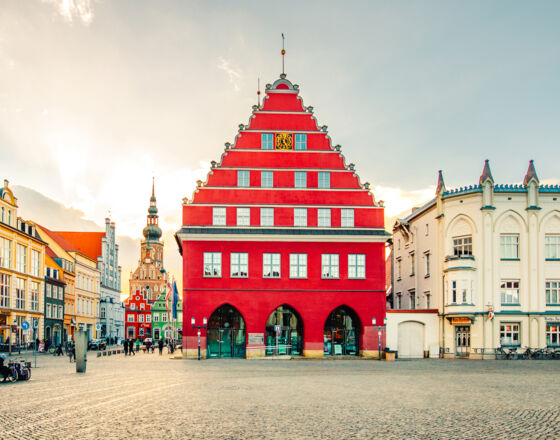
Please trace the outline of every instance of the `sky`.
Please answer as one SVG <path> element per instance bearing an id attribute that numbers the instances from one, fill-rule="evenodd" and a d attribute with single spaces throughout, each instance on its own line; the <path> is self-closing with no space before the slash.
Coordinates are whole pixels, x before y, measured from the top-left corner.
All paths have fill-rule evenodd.
<path id="1" fill-rule="evenodd" d="M 333 143 L 340 144 L 348 162 L 354 162 L 362 182 L 370 181 L 377 200 L 385 200 L 387 216 L 391 218 L 433 197 L 438 169 L 442 169 L 448 188 L 477 183 L 485 159 L 489 158 L 496 183 L 520 183 L 532 158 L 542 182 L 559 183 L 560 103 L 560 3 L 556 1 L 421 1 L 302 1 L 30 0 L 1 0 L 0 19 L 0 175 L 19 187 L 20 214 L 51 227 L 61 223 L 61 229 L 100 228 L 109 212 L 129 253 L 121 255 L 125 291 L 128 273 L 137 265 L 138 249 L 154 176 L 169 270 L 180 278 L 180 259 L 172 234 L 180 228 L 181 199 L 192 195 L 197 179 L 205 180 L 211 160 L 219 160 L 225 142 L 233 142 L 238 124 L 247 122 L 256 99 L 257 77 L 263 86 L 276 80 L 281 70 L 281 32 L 286 35 L 286 72 L 290 81 L 299 84 L 305 105 L 313 105 L 319 124 L 328 126 Z"/>

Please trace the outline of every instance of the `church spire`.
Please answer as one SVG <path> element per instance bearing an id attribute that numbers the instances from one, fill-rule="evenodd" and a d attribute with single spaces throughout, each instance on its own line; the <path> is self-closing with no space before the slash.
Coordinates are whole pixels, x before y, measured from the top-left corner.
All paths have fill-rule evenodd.
<path id="1" fill-rule="evenodd" d="M 147 241 L 158 242 L 162 235 L 162 232 L 158 225 L 159 220 L 155 194 L 155 178 L 153 178 L 152 189 L 152 194 L 150 198 L 150 204 L 148 209 L 147 224 L 143 231 L 143 234 L 146 240 Z"/>

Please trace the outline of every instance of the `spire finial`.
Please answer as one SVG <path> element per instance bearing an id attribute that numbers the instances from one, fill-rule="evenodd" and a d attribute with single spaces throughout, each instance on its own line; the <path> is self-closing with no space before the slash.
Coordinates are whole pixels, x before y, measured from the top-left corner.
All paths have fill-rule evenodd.
<path id="1" fill-rule="evenodd" d="M 438 173 L 438 179 L 436 191 L 436 195 L 438 195 L 438 196 L 442 194 L 446 191 L 445 183 L 444 182 L 442 170 L 439 170 Z"/>
<path id="2" fill-rule="evenodd" d="M 260 86 L 260 76 L 258 79 L 258 88 L 257 92 L 258 102 L 258 106 L 260 109 L 260 93 L 261 95 Z"/>
<path id="3" fill-rule="evenodd" d="M 482 174 L 479 179 L 479 184 L 482 186 L 488 180 L 493 184 L 494 184 L 494 180 L 490 169 L 489 160 L 487 159 L 486 158 Z"/>
<path id="4" fill-rule="evenodd" d="M 530 182 L 532 180 L 536 181 L 537 186 L 539 185 L 539 181 L 534 165 L 534 161 L 530 160 L 528 169 L 526 174 L 524 178 L 523 184 L 526 188 Z"/>
<path id="5" fill-rule="evenodd" d="M 153 175 L 152 193 L 152 197 L 156 196 L 155 195 L 155 178 Z"/>
<path id="6" fill-rule="evenodd" d="M 286 53 L 284 44 L 285 42 L 285 37 L 283 33 L 282 34 L 282 49 L 281 53 L 282 57 L 282 74 L 285 75 L 285 55 Z"/>

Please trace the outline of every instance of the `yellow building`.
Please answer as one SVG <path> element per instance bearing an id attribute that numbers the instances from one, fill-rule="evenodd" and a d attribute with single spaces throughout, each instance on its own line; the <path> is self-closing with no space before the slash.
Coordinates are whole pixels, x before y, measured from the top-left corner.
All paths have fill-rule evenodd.
<path id="1" fill-rule="evenodd" d="M 26 320 L 31 326 L 37 320 L 38 338 L 43 338 L 45 255 L 46 244 L 38 235 L 35 225 L 31 222 L 27 222 L 17 216 L 17 200 L 9 187 L 9 182 L 4 179 L 4 185 L 0 190 L 0 343 L 5 343 L 9 337 L 12 343 L 26 343 L 32 340 L 32 330 L 26 331 L 22 330 L 22 323 Z"/>

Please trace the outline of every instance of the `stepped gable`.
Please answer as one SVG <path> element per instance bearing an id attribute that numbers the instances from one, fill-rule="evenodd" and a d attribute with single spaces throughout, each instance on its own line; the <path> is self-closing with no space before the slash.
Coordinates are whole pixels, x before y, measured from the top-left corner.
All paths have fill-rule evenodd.
<path id="1" fill-rule="evenodd" d="M 369 190 L 369 183 L 361 184 L 353 164 L 347 163 L 338 145 L 333 145 L 326 126 L 319 124 L 313 112 L 313 107 L 305 107 L 299 93 L 299 86 L 291 83 L 283 73 L 273 84 L 267 84 L 262 106 L 255 106 L 247 124 L 240 124 L 233 144 L 227 143 L 219 163 L 213 161 L 206 182 L 198 181 L 192 199 L 184 198 L 184 225 L 195 225 L 194 218 L 198 216 L 188 214 L 189 208 L 198 205 L 290 205 L 323 206 L 327 205 L 369 208 L 369 215 L 376 218 L 363 227 L 383 227 L 383 208 L 376 204 L 373 194 Z M 306 191 L 294 187 L 294 172 L 298 170 L 307 170 L 309 176 Z M 330 189 L 318 189 L 317 176 L 318 171 L 330 171 L 332 176 Z M 274 171 L 274 188 L 262 188 L 260 171 Z M 249 187 L 240 188 L 237 184 L 237 172 L 244 169 L 250 170 Z M 260 138 L 263 134 L 272 134 L 273 146 L 269 149 L 263 149 Z M 306 135 L 306 149 L 298 150 L 295 146 L 297 135 Z M 286 145 L 277 145 L 279 135 L 288 138 Z"/>

